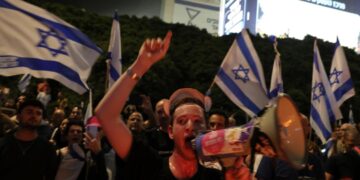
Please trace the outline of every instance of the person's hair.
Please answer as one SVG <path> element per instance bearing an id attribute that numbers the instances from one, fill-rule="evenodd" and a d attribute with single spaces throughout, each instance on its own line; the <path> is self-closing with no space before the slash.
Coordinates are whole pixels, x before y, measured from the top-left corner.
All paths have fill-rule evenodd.
<path id="1" fill-rule="evenodd" d="M 203 108 L 204 108 L 204 104 L 198 99 L 188 96 L 189 97 L 187 97 L 175 99 L 171 102 L 170 107 L 170 123 L 172 126 L 173 122 L 173 113 L 175 112 L 176 108 L 182 105 L 187 104 L 194 104 L 198 105 Z"/>
<path id="2" fill-rule="evenodd" d="M 83 133 L 84 131 L 84 125 L 82 121 L 80 120 L 72 119 L 68 119 L 69 121 L 66 125 L 64 129 L 64 135 L 67 136 L 68 136 L 69 131 L 71 126 L 78 126 L 82 127 Z"/>
<path id="3" fill-rule="evenodd" d="M 224 111 L 220 109 L 214 109 L 210 111 L 207 119 L 208 119 L 213 115 L 218 115 L 223 116 L 225 121 L 224 122 L 225 127 L 228 127 L 229 123 L 229 121 L 228 117 Z"/>
<path id="4" fill-rule="evenodd" d="M 26 100 L 25 102 L 21 103 L 17 111 L 18 115 L 19 113 L 20 115 L 24 108 L 25 108 L 29 106 L 31 106 L 36 107 L 41 109 L 43 113 L 42 113 L 44 117 L 45 113 L 45 109 L 44 106 L 41 102 L 37 100 L 32 99 L 30 100 Z"/>

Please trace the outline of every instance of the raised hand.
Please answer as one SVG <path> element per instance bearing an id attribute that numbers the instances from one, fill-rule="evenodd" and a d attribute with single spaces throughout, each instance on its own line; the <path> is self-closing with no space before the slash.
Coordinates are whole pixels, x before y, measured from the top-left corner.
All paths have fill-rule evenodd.
<path id="1" fill-rule="evenodd" d="M 146 69 L 150 68 L 151 66 L 163 58 L 167 52 L 167 51 L 169 47 L 172 35 L 172 31 L 168 31 L 166 35 L 163 40 L 161 38 L 153 39 L 146 39 L 142 45 L 139 52 L 137 60 L 142 66 L 146 67 Z"/>

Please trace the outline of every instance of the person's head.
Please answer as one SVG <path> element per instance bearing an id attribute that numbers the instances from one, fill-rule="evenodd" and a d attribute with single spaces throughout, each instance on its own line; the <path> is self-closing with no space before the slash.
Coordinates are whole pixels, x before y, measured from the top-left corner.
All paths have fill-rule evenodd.
<path id="1" fill-rule="evenodd" d="M 128 104 L 128 106 L 127 104 L 123 111 L 124 118 L 127 119 L 128 119 L 128 118 L 132 113 L 137 111 L 136 105 L 132 104 Z"/>
<path id="2" fill-rule="evenodd" d="M 338 130 L 338 137 L 339 139 L 343 139 L 346 132 L 351 128 L 352 128 L 352 125 L 349 123 L 345 123 L 343 124 L 342 124 Z"/>
<path id="3" fill-rule="evenodd" d="M 74 143 L 81 144 L 83 137 L 84 130 L 84 126 L 82 121 L 71 119 L 73 120 L 69 120 L 64 129 L 64 136 L 65 136 L 67 141 L 69 145 L 74 144 Z"/>
<path id="4" fill-rule="evenodd" d="M 25 103 L 26 97 L 26 96 L 22 94 L 23 95 L 21 95 L 17 98 L 16 105 L 17 110 L 24 101 Z"/>
<path id="5" fill-rule="evenodd" d="M 80 107 L 76 106 L 75 106 L 70 113 L 69 118 L 71 119 L 82 120 L 83 116 L 82 115 L 82 109 Z"/>
<path id="6" fill-rule="evenodd" d="M 211 111 L 208 119 L 208 126 L 209 130 L 213 131 L 216 130 L 224 129 L 224 128 L 228 127 L 229 121 L 228 123 L 228 119 L 226 115 L 223 111 L 219 110 L 215 110 L 217 111 Z"/>
<path id="7" fill-rule="evenodd" d="M 63 119 L 61 122 L 60 127 L 59 125 L 60 129 L 60 131 L 62 134 L 66 134 L 64 132 L 66 127 L 69 122 L 69 120 L 67 119 Z"/>
<path id="8" fill-rule="evenodd" d="M 65 114 L 64 110 L 60 108 L 56 108 L 53 113 L 51 118 L 51 122 L 52 122 L 54 127 L 58 127 L 65 118 Z"/>
<path id="9" fill-rule="evenodd" d="M 198 91 L 194 89 L 188 88 L 184 88 L 176 91 L 172 94 L 169 100 L 168 104 L 165 104 L 165 111 L 169 114 L 170 120 L 170 124 L 168 128 L 169 137 L 174 140 L 174 152 L 179 154 L 185 159 L 192 159 L 196 158 L 195 154 L 193 150 L 191 141 L 194 139 L 198 132 L 205 130 L 206 122 L 205 123 L 204 103 L 205 99 L 203 94 Z"/>
<path id="10" fill-rule="evenodd" d="M 230 116 L 228 119 L 229 125 L 228 123 L 228 127 L 232 127 L 236 126 L 236 120 L 234 116 Z"/>
<path id="11" fill-rule="evenodd" d="M 340 127 L 340 131 L 342 132 L 342 138 L 341 138 L 343 145 L 344 143 L 345 150 L 347 150 L 347 151 L 353 147 L 360 144 L 360 135 L 358 131 L 355 126 L 355 125 L 350 124 L 346 123 Z"/>
<path id="12" fill-rule="evenodd" d="M 36 100 L 29 100 L 24 102 L 19 106 L 17 114 L 17 119 L 19 122 L 19 126 L 22 128 L 31 129 L 35 129 L 40 126 L 41 121 L 43 118 L 44 112 L 45 112 L 43 104 L 40 101 Z"/>
<path id="13" fill-rule="evenodd" d="M 129 129 L 133 132 L 137 132 L 138 133 L 140 132 L 144 129 L 143 124 L 144 126 L 144 122 L 142 114 L 139 112 L 134 112 L 132 113 L 131 113 L 127 120 L 127 125 Z"/>
<path id="14" fill-rule="evenodd" d="M 161 127 L 166 131 L 169 124 L 169 118 L 167 114 L 165 112 L 164 107 L 164 103 L 169 100 L 165 99 L 160 99 L 162 100 L 158 101 L 155 107 L 155 116 L 157 120 L 157 122 L 160 126 Z"/>

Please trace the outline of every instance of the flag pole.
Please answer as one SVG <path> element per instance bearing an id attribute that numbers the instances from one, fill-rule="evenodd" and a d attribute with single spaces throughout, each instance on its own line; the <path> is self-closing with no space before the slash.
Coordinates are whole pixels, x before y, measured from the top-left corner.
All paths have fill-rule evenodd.
<path id="1" fill-rule="evenodd" d="M 108 58 L 106 61 L 106 73 L 105 77 L 106 75 L 105 82 L 105 93 L 108 91 L 109 87 L 109 79 L 110 65 L 110 61 Z"/>
<path id="2" fill-rule="evenodd" d="M 210 96 L 212 87 L 214 86 L 215 82 L 214 78 L 210 86 L 206 92 L 206 96 Z"/>

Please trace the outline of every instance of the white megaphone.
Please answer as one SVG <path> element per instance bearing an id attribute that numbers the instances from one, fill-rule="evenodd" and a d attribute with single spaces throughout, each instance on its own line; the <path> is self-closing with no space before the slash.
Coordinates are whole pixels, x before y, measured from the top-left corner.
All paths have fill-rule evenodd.
<path id="1" fill-rule="evenodd" d="M 288 95 L 283 94 L 276 99 L 276 103 L 265 110 L 263 114 L 243 126 L 219 130 L 206 133 L 195 138 L 194 147 L 200 160 L 204 162 L 218 160 L 224 168 L 231 166 L 233 164 L 235 157 L 249 155 L 252 151 L 263 154 L 267 156 L 279 158 L 288 162 L 295 168 L 301 168 L 304 161 L 306 151 L 305 144 L 305 137 L 302 125 L 302 117 L 294 103 Z"/>

